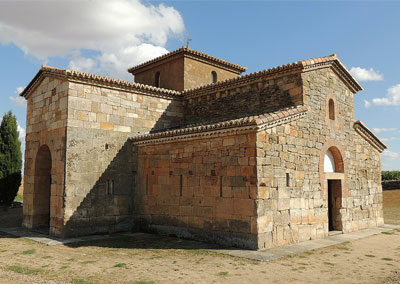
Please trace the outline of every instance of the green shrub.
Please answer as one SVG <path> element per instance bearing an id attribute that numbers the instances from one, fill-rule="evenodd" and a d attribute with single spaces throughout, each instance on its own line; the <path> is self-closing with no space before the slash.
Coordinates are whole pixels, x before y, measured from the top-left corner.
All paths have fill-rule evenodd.
<path id="1" fill-rule="evenodd" d="M 382 171 L 382 179 L 383 181 L 388 180 L 400 180 L 400 171 Z"/>
<path id="2" fill-rule="evenodd" d="M 0 127 L 0 204 L 10 205 L 16 196 L 21 183 L 21 173 L 22 163 L 21 144 L 19 140 L 18 141 L 19 135 L 17 129 L 17 123 L 16 118 L 10 110 L 8 113 L 3 116 Z"/>

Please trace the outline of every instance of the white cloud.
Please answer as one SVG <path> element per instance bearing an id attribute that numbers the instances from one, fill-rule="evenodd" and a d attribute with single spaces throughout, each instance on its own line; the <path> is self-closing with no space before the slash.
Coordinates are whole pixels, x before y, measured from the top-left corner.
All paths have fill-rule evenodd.
<path id="1" fill-rule="evenodd" d="M 370 102 L 366 100 L 364 101 L 365 103 L 365 107 L 368 108 L 372 106 L 400 106 L 400 84 L 393 86 L 388 89 L 387 96 L 382 98 L 375 98 Z"/>
<path id="2" fill-rule="evenodd" d="M 388 138 L 380 138 L 380 140 L 381 140 L 385 143 L 387 143 L 393 141 L 400 141 L 400 137 L 390 137 Z"/>
<path id="3" fill-rule="evenodd" d="M 17 130 L 19 133 L 19 140 L 21 143 L 22 162 L 22 173 L 24 173 L 24 167 L 25 149 L 26 144 L 25 142 L 26 130 L 22 127 L 18 121 L 17 122 Z"/>
<path id="4" fill-rule="evenodd" d="M 175 9 L 162 4 L 155 6 L 143 1 L 137 0 L 80 1 L 53 1 L 38 0 L 34 1 L 0 1 L 0 44 L 14 44 L 26 53 L 44 61 L 53 56 L 66 56 L 71 59 L 68 67 L 84 71 L 101 73 L 112 76 L 130 77 L 126 69 L 147 60 L 167 52 L 165 45 L 170 37 L 182 37 L 185 29 L 183 20 L 179 12 Z"/>
<path id="5" fill-rule="evenodd" d="M 373 68 L 367 69 L 359 67 L 353 67 L 350 69 L 350 73 L 354 76 L 356 80 L 361 81 L 379 81 L 384 79 L 384 75 L 379 72 L 374 70 Z"/>
<path id="6" fill-rule="evenodd" d="M 400 158 L 400 154 L 398 153 L 387 150 L 386 150 L 382 153 L 382 157 L 387 160 L 393 160 L 398 159 Z"/>
<path id="7" fill-rule="evenodd" d="M 9 98 L 14 105 L 18 107 L 25 107 L 26 109 L 26 105 L 27 103 L 25 98 L 20 96 L 20 94 L 24 89 L 24 87 L 20 87 L 22 86 L 18 87 L 17 87 L 15 91 L 15 95 L 14 96 L 10 96 Z"/>
<path id="8" fill-rule="evenodd" d="M 397 128 L 373 128 L 373 131 L 377 133 L 388 132 L 392 132 L 397 131 Z"/>

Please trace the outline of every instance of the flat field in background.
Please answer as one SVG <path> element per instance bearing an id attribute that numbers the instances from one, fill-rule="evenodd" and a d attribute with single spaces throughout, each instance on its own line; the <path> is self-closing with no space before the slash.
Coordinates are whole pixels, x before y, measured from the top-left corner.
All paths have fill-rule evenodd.
<path id="1" fill-rule="evenodd" d="M 383 199 L 384 217 L 385 223 L 390 224 L 399 224 L 400 226 L 400 189 L 396 190 L 387 190 L 383 192 Z"/>

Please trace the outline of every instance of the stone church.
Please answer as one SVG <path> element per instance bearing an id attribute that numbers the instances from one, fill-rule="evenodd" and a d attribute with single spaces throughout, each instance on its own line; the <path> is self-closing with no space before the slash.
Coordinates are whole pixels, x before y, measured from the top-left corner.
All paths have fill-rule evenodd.
<path id="1" fill-rule="evenodd" d="M 134 76 L 134 83 L 86 73 L 43 66 L 21 94 L 27 101 L 27 127 L 25 161 L 23 225 L 28 228 L 48 228 L 50 234 L 63 237 L 137 230 L 154 232 L 253 249 L 262 249 L 325 237 L 336 230 L 343 233 L 383 225 L 380 153 L 387 147 L 361 122 L 355 120 L 353 95 L 363 89 L 335 55 L 301 61 L 245 75 L 246 68 L 189 48 L 184 47 L 127 70 Z"/>

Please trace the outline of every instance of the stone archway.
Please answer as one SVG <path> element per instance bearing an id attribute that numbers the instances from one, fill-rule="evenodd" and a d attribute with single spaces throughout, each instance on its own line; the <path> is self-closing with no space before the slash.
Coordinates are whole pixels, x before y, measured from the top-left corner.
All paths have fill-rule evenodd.
<path id="1" fill-rule="evenodd" d="M 48 145 L 42 145 L 39 149 L 35 161 L 34 183 L 33 200 L 33 221 L 32 228 L 39 228 L 47 231 L 50 226 L 50 211 L 51 189 L 52 180 L 51 175 L 52 163 L 51 154 Z"/>

